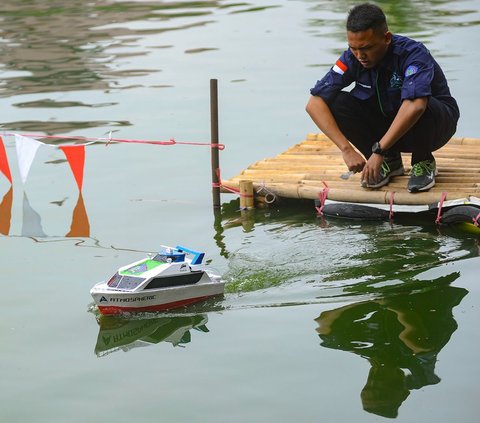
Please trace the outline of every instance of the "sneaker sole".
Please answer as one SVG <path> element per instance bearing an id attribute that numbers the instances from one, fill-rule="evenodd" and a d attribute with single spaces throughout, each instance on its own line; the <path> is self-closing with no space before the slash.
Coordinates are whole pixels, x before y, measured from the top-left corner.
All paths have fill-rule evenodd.
<path id="1" fill-rule="evenodd" d="M 413 193 L 418 192 L 427 191 L 431 188 L 435 186 L 435 181 L 432 181 L 432 182 L 425 186 L 421 188 L 416 188 L 408 189 L 407 187 L 408 192 L 412 192 Z"/>
<path id="2" fill-rule="evenodd" d="M 409 189 L 407 185 L 407 191 L 411 193 L 414 193 L 426 191 L 432 188 L 436 183 L 434 178 L 431 183 L 421 188 L 420 189 L 416 188 Z M 438 175 L 438 171 L 436 168 L 435 171 L 434 175 L 435 177 Z"/>
<path id="3" fill-rule="evenodd" d="M 434 179 L 431 183 L 421 188 L 420 189 L 415 187 L 416 188 L 408 189 L 407 187 L 407 189 L 410 193 L 414 193 L 426 191 L 430 189 L 434 186 L 435 186 L 435 181 Z"/>
<path id="4" fill-rule="evenodd" d="M 394 170 L 389 174 L 387 178 L 384 179 L 378 183 L 373 185 L 371 184 L 363 184 L 362 182 L 361 186 L 365 188 L 379 188 L 389 183 L 391 178 L 395 176 L 401 176 L 404 174 L 404 170 L 403 166 L 399 168 Z"/>

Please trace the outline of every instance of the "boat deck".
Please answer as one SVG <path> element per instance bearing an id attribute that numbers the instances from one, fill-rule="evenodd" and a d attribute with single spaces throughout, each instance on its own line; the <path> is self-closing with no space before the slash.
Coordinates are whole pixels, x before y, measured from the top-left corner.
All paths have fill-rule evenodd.
<path id="1" fill-rule="evenodd" d="M 328 185 L 328 200 L 355 203 L 390 204 L 393 198 L 396 205 L 426 205 L 437 203 L 445 192 L 446 200 L 468 199 L 480 197 L 480 139 L 468 138 L 453 138 L 443 147 L 434 153 L 439 173 L 436 179 L 436 185 L 430 191 L 412 194 L 406 189 L 410 168 L 410 154 L 402 154 L 405 171 L 405 175 L 392 178 L 389 184 L 378 189 L 361 188 L 360 183 L 360 174 L 349 174 L 338 148 L 323 134 L 309 134 L 306 139 L 273 158 L 268 158 L 254 163 L 238 175 L 228 180 L 222 181 L 222 185 L 238 189 L 241 181 L 252 181 L 256 193 L 263 188 L 279 197 L 299 199 L 317 199 Z M 230 191 L 222 187 L 222 192 Z"/>

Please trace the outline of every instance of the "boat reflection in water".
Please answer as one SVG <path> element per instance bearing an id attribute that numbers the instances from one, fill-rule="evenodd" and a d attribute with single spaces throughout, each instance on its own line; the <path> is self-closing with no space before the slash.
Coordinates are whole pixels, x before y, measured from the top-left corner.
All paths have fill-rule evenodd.
<path id="1" fill-rule="evenodd" d="M 95 348 L 95 354 L 100 357 L 116 351 L 122 350 L 126 352 L 134 348 L 146 346 L 163 342 L 168 342 L 175 346 L 183 346 L 191 341 L 191 337 L 190 330 L 194 329 L 201 332 L 209 332 L 206 326 L 208 319 L 206 314 L 198 314 L 196 315 L 162 315 L 159 318 L 154 315 L 136 316 L 130 318 L 123 316 L 98 316 L 97 321 L 100 327 Z"/>
<path id="2" fill-rule="evenodd" d="M 416 289 L 398 290 L 381 299 L 355 303 L 322 313 L 316 320 L 318 324 L 317 330 L 323 347 L 352 352 L 368 360 L 371 366 L 366 383 L 360 394 L 364 410 L 384 417 L 395 418 L 401 405 L 409 395 L 410 391 L 420 389 L 425 386 L 438 384 L 441 380 L 435 373 L 437 356 L 443 347 L 447 344 L 457 325 L 451 310 L 459 304 L 468 291 L 462 288 L 449 286 L 452 281 L 459 277 L 459 273 L 452 273 Z"/>

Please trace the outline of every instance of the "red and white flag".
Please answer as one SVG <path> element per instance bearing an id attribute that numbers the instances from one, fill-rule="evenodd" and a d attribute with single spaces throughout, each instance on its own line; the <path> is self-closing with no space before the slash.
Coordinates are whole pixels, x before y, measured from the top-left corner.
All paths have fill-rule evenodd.
<path id="1" fill-rule="evenodd" d="M 25 183 L 29 173 L 31 166 L 36 154 L 38 149 L 43 143 L 31 138 L 25 137 L 21 135 L 15 135 L 16 147 L 17 156 L 20 174 L 23 183 Z"/>
<path id="2" fill-rule="evenodd" d="M 5 148 L 2 137 L 0 137 L 0 170 L 6 177 L 9 181 L 11 185 L 12 183 L 12 179 L 7 157 Z"/>
<path id="3" fill-rule="evenodd" d="M 333 71 L 341 75 L 342 75 L 348 70 L 348 66 L 343 63 L 343 62 L 339 60 L 338 59 L 333 67 Z"/>
<path id="4" fill-rule="evenodd" d="M 70 166 L 77 184 L 78 188 L 81 193 L 82 189 L 84 169 L 85 157 L 85 145 L 68 145 L 58 147 L 63 151 Z"/>

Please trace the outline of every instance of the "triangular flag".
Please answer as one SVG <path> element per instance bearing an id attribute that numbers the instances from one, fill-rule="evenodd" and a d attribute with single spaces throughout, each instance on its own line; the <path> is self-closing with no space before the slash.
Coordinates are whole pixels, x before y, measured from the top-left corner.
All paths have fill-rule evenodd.
<path id="1" fill-rule="evenodd" d="M 62 149 L 71 168 L 78 187 L 80 192 L 82 191 L 83 177 L 84 172 L 85 152 L 85 145 L 69 145 L 67 146 L 61 146 L 58 148 Z"/>
<path id="2" fill-rule="evenodd" d="M 12 179 L 10 171 L 7 157 L 5 148 L 2 137 L 0 137 L 0 170 L 7 178 L 10 182 L 11 185 L 12 183 Z"/>
<path id="3" fill-rule="evenodd" d="M 10 189 L 5 195 L 0 205 L 0 233 L 7 236 L 9 235 L 10 226 L 11 218 L 11 213 L 13 197 L 13 187 L 10 187 Z"/>
<path id="4" fill-rule="evenodd" d="M 39 214 L 30 206 L 28 199 L 24 191 L 23 202 L 23 215 L 22 232 L 22 236 L 29 237 L 46 237 L 41 224 L 41 218 Z"/>
<path id="5" fill-rule="evenodd" d="M 42 143 L 34 139 L 15 134 L 16 148 L 19 167 L 21 178 L 23 183 L 25 183 L 32 164 L 34 158 L 39 147 Z"/>
<path id="6" fill-rule="evenodd" d="M 73 212 L 71 225 L 70 232 L 66 234 L 66 237 L 84 237 L 88 238 L 90 235 L 90 227 L 87 213 L 85 207 L 83 197 L 80 191 L 77 203 Z"/>

